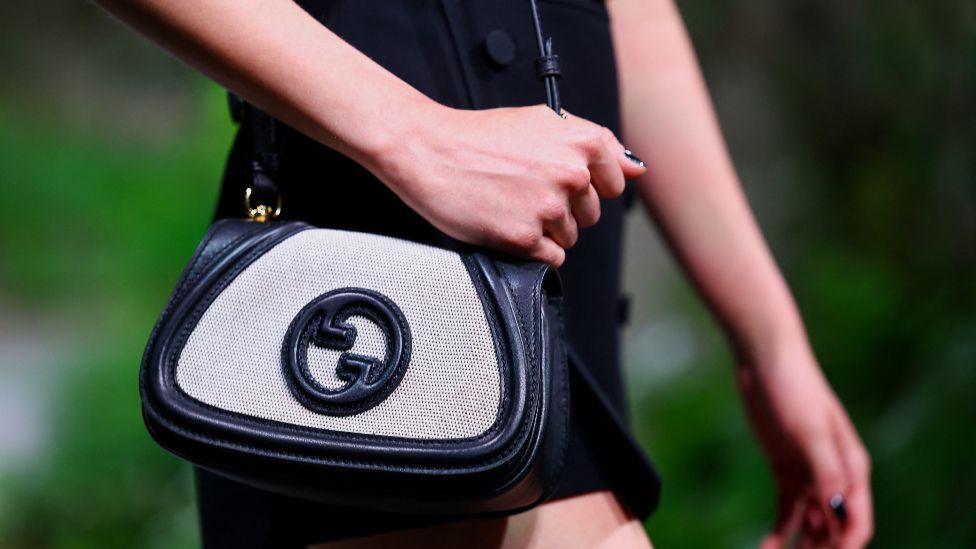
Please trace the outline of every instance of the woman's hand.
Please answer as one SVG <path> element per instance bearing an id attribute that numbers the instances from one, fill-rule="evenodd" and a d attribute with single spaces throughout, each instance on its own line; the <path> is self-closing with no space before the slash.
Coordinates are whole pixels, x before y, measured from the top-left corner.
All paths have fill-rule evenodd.
<path id="1" fill-rule="evenodd" d="M 846 412 L 828 385 L 815 361 L 808 351 L 800 351 L 776 364 L 757 367 L 743 366 L 739 373 L 740 388 L 755 431 L 771 464 L 779 492 L 778 513 L 774 530 L 763 542 L 763 549 L 781 548 L 798 534 L 798 547 L 828 547 L 859 548 L 865 546 L 872 536 L 873 528 L 869 456 Z M 843 510 L 840 514 L 830 506 L 830 499 L 838 495 L 843 498 Z"/>
<path id="2" fill-rule="evenodd" d="M 433 225 L 458 240 L 560 265 L 566 249 L 576 243 L 578 228 L 595 224 L 600 214 L 599 199 L 620 196 L 625 178 L 641 175 L 646 170 L 626 158 L 621 145 L 609 130 L 570 115 L 565 120 L 544 106 L 468 111 L 453 109 L 437 104 L 335 35 L 295 3 L 287 0 L 261 0 L 245 3 L 216 0 L 98 0 L 106 8 L 176 54 L 276 118 L 365 166 Z"/>
<path id="3" fill-rule="evenodd" d="M 372 154 L 365 164 L 407 204 L 443 232 L 459 240 L 559 266 L 565 258 L 565 249 L 576 243 L 579 228 L 595 225 L 600 216 L 600 198 L 615 198 L 624 191 L 625 179 L 643 174 L 645 169 L 625 157 L 624 148 L 610 130 L 569 114 L 565 120 L 544 106 L 468 111 L 432 105 L 425 111 L 418 110 L 418 122 L 405 138 L 390 142 Z"/>

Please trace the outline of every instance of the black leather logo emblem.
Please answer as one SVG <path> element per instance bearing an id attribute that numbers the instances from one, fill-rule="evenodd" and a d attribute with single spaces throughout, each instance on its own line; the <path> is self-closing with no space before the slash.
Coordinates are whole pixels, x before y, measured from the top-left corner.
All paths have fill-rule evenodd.
<path id="1" fill-rule="evenodd" d="M 302 309 L 291 323 L 285 337 L 283 349 L 283 368 L 293 393 L 303 405 L 319 412 L 334 415 L 348 415 L 361 412 L 374 406 L 386 398 L 400 382 L 409 362 L 411 347 L 410 330 L 404 315 L 394 302 L 384 295 L 371 290 L 359 288 L 343 288 L 328 292 L 314 299 Z M 344 384 L 337 388 L 327 388 L 314 378 L 308 364 L 308 350 L 310 345 L 341 351 L 335 371 L 336 375 Z M 385 336 L 386 344 L 385 356 L 367 356 L 350 351 L 357 340 L 357 328 L 347 320 L 354 316 L 365 317 L 380 327 Z"/>

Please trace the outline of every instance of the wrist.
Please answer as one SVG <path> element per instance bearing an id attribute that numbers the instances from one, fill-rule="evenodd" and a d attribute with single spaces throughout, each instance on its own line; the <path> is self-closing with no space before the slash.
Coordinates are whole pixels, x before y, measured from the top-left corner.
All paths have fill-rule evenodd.
<path id="1" fill-rule="evenodd" d="M 733 335 L 732 340 L 736 356 L 736 362 L 740 368 L 748 369 L 760 374 L 781 368 L 785 365 L 800 363 L 815 363 L 814 355 L 801 319 L 794 307 L 775 315 L 770 315 L 771 321 L 743 334 Z"/>
<path id="2" fill-rule="evenodd" d="M 417 150 L 429 139 L 430 127 L 438 124 L 438 120 L 448 108 L 419 93 L 410 93 L 379 109 L 377 115 L 363 126 L 363 132 L 366 136 L 351 155 L 358 162 L 389 186 L 399 195 L 404 191 L 403 186 L 412 183 L 412 178 L 401 177 L 405 164 L 415 162 L 411 159 L 418 156 Z"/>

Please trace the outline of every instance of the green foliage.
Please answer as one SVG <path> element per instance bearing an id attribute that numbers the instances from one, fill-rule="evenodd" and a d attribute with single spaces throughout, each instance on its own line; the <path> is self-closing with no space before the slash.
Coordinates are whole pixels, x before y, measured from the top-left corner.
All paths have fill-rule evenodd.
<path id="1" fill-rule="evenodd" d="M 0 219 L 0 276 L 4 299 L 11 307 L 3 316 L 29 310 L 35 315 L 51 315 L 51 325 L 63 338 L 82 338 L 70 354 L 37 365 L 49 371 L 46 386 L 54 420 L 45 452 L 34 465 L 15 474 L 0 467 L 0 547 L 183 547 L 197 545 L 196 515 L 191 496 L 189 467 L 158 449 L 145 431 L 139 410 L 137 375 L 142 348 L 163 301 L 206 226 L 214 204 L 222 162 L 231 135 L 222 92 L 199 82 L 200 122 L 175 141 L 155 145 L 74 134 L 57 127 L 40 127 L 9 112 L 0 128 L 0 165 L 5 166 L 0 191 L 12 207 Z"/>

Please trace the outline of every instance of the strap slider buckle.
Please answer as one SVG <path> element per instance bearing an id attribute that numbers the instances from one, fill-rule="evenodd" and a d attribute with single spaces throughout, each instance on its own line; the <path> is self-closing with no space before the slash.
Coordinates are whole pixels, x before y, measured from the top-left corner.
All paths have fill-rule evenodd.
<path id="1" fill-rule="evenodd" d="M 561 68 L 559 56 L 557 54 L 547 53 L 546 55 L 535 58 L 535 70 L 537 78 L 542 81 L 549 77 L 561 78 Z"/>

